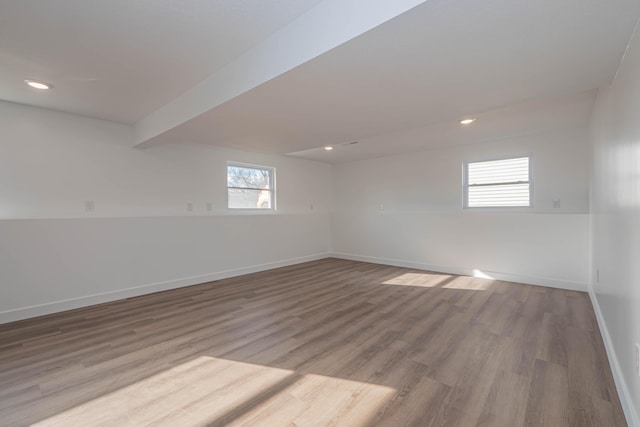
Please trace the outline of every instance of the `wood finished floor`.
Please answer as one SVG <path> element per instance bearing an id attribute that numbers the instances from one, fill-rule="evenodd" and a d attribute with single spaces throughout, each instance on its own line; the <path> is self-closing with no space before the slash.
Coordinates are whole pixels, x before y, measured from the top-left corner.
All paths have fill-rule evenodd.
<path id="1" fill-rule="evenodd" d="M 235 425 L 258 426 L 552 426 L 609 427 L 626 425 L 589 298 L 583 293 L 332 259 L 314 262 L 106 304 L 0 326 L 0 424 L 4 426 L 131 426 L 160 425 L 185 427 Z"/>

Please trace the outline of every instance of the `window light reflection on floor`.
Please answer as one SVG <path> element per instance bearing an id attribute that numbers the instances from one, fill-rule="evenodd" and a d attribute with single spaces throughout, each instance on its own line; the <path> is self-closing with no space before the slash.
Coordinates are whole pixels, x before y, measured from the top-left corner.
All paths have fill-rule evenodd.
<path id="1" fill-rule="evenodd" d="M 466 290 L 487 290 L 494 282 L 492 277 L 480 270 L 474 269 L 472 276 L 460 276 L 437 273 L 405 273 L 381 283 L 385 285 L 402 286 L 407 286 L 429 288 L 457 289 Z"/>
<path id="2" fill-rule="evenodd" d="M 214 424 L 235 425 L 287 425 L 293 421 L 303 426 L 323 420 L 329 423 L 336 420 L 355 426 L 364 426 L 388 400 L 394 396 L 397 390 L 385 386 L 315 374 L 300 374 L 289 370 L 205 356 L 201 356 L 192 360 L 64 411 L 34 424 L 36 427 L 94 425 L 160 425 L 190 427 L 199 427 Z M 321 407 L 310 403 L 316 395 L 324 396 Z"/>
<path id="3" fill-rule="evenodd" d="M 486 273 L 478 269 L 474 269 L 473 272 L 472 276 L 478 278 L 494 280 L 494 277 L 493 277 Z"/>

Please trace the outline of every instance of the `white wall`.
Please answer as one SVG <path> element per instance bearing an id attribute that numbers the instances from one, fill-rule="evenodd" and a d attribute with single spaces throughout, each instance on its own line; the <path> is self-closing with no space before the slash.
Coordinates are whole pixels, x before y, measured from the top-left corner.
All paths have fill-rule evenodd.
<path id="1" fill-rule="evenodd" d="M 332 200 L 332 168 L 328 165 L 286 157 L 254 154 L 198 145 L 172 144 L 143 149 L 131 148 L 131 127 L 9 103 L 0 103 L 0 238 L 2 290 L 0 319 L 4 321 L 129 295 L 123 290 L 136 287 L 133 293 L 189 283 L 319 256 L 328 252 L 331 238 L 333 252 L 340 256 L 470 274 L 476 269 L 492 276 L 525 282 L 581 289 L 588 280 L 588 206 L 585 131 L 579 129 L 338 165 L 334 169 L 334 213 L 329 217 Z M 471 212 L 461 210 L 461 161 L 524 153 L 533 154 L 535 208 L 504 212 Z M 276 166 L 278 214 L 241 215 L 226 209 L 225 165 L 228 160 Z M 96 212 L 84 213 L 85 200 L 94 200 Z M 561 209 L 552 209 L 552 199 L 561 199 Z M 186 203 L 194 203 L 195 212 L 186 212 Z M 207 202 L 213 205 L 212 213 L 205 210 Z"/>
<path id="2" fill-rule="evenodd" d="M 600 91 L 592 119 L 593 160 L 592 183 L 592 242 L 593 246 L 592 273 L 592 295 L 617 383 L 630 424 L 640 426 L 640 377 L 635 368 L 634 355 L 634 345 L 640 342 L 640 34 L 638 28 L 631 42 L 612 86 Z"/>
<path id="3" fill-rule="evenodd" d="M 417 153 L 342 164 L 334 167 L 334 213 L 332 217 L 332 251 L 342 257 L 426 268 L 445 272 L 470 274 L 477 270 L 493 277 L 536 284 L 586 290 L 589 274 L 588 147 L 586 129 L 571 129 L 562 131 L 472 145 L 446 148 Z M 534 207 L 504 210 L 462 210 L 462 164 L 464 160 L 472 161 L 501 156 L 531 154 L 533 159 Z M 553 199 L 561 200 L 561 208 L 553 209 Z"/>
<path id="4" fill-rule="evenodd" d="M 48 218 L 134 216 L 187 215 L 186 206 L 189 202 L 194 204 L 194 214 L 237 214 L 226 209 L 226 162 L 230 160 L 276 167 L 278 213 L 310 213 L 310 204 L 314 203 L 314 212 L 329 212 L 331 166 L 324 164 L 281 156 L 263 155 L 194 144 L 169 144 L 146 149 L 132 148 L 131 127 L 103 121 L 0 101 L 0 218 Z M 84 203 L 87 199 L 95 201 L 95 212 L 88 216 L 84 211 Z M 207 212 L 205 205 L 212 202 L 213 212 Z"/>
<path id="5" fill-rule="evenodd" d="M 280 156 L 247 153 L 201 145 L 173 144 L 144 149 L 131 148 L 131 127 L 0 101 L 0 322 L 7 321 L 181 285 L 199 283 L 217 278 L 325 256 L 329 246 L 329 211 L 331 199 L 331 167 L 325 164 Z M 277 167 L 277 213 L 244 214 L 226 209 L 226 164 L 229 160 Z M 88 200 L 94 201 L 95 212 L 85 213 L 83 203 Z M 194 213 L 187 212 L 187 203 L 194 203 Z M 206 211 L 207 202 L 212 204 L 212 211 Z"/>

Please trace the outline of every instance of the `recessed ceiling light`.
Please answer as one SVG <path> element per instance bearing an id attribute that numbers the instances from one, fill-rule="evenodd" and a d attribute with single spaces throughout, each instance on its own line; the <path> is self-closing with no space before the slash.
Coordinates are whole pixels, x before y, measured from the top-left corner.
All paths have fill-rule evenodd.
<path id="1" fill-rule="evenodd" d="M 330 151 L 334 149 L 334 147 L 332 146 L 326 146 L 323 148 L 327 151 Z"/>
<path id="2" fill-rule="evenodd" d="M 25 83 L 31 87 L 40 90 L 48 90 L 53 88 L 53 85 L 41 81 L 28 79 L 24 79 Z"/>
<path id="3" fill-rule="evenodd" d="M 463 125 L 468 125 L 474 122 L 475 122 L 476 119 L 474 118 L 468 118 L 466 119 L 461 119 L 459 123 Z"/>

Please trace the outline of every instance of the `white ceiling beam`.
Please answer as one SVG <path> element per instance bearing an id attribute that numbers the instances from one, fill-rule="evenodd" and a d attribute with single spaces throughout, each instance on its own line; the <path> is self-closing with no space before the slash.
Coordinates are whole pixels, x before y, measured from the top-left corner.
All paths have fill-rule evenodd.
<path id="1" fill-rule="evenodd" d="M 427 0 L 325 0 L 312 9 L 266 39 L 261 43 L 174 100 L 144 118 L 135 124 L 134 131 L 135 138 L 134 145 L 140 147 L 148 146 L 158 141 L 160 135 L 320 55 L 425 2 Z"/>

